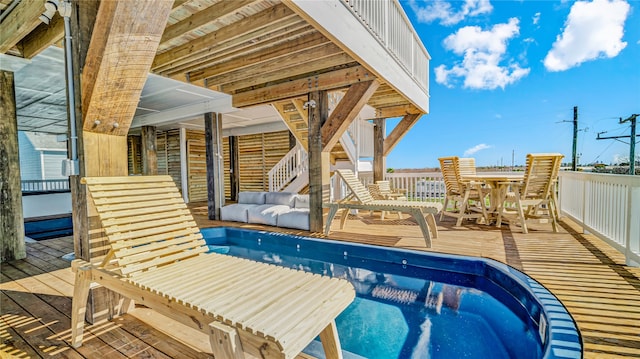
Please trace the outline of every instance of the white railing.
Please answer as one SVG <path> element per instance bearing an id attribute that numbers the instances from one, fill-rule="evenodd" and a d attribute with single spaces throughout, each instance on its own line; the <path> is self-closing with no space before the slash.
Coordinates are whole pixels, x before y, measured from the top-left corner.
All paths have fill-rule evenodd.
<path id="1" fill-rule="evenodd" d="M 308 171 L 308 153 L 298 144 L 293 148 L 268 172 L 269 184 L 269 191 L 274 192 L 283 190 L 292 180 Z"/>
<path id="2" fill-rule="evenodd" d="M 65 178 L 66 179 L 42 180 L 21 180 L 21 188 L 23 193 L 36 192 L 62 192 L 69 191 L 69 180 Z"/>
<path id="3" fill-rule="evenodd" d="M 428 90 L 429 78 L 429 55 L 401 6 L 397 0 L 341 0 L 375 37 L 399 62 L 405 70 L 423 90 Z"/>
<path id="4" fill-rule="evenodd" d="M 605 241 L 624 254 L 628 265 L 640 266 L 640 176 L 586 173 L 582 172 L 560 172 L 560 178 L 559 201 L 560 213 L 569 217 L 590 233 Z"/>
<path id="5" fill-rule="evenodd" d="M 445 196 L 446 191 L 441 172 L 425 172 L 423 173 L 385 173 L 384 179 L 390 181 L 391 188 L 406 191 L 409 200 L 430 201 L 443 201 Z M 373 183 L 373 176 L 371 172 L 361 173 L 358 176 L 365 185 Z"/>

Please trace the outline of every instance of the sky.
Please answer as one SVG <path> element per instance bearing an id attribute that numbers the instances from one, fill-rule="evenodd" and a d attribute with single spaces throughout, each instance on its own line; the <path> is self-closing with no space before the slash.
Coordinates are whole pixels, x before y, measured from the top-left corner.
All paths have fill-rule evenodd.
<path id="1" fill-rule="evenodd" d="M 501 1 L 479 0 L 452 1 L 432 0 L 401 0 L 401 4 L 430 55 L 430 112 L 417 122 L 387 157 L 387 168 L 421 168 L 438 166 L 438 157 L 449 156 L 474 157 L 478 166 L 504 165 L 510 167 L 513 158 L 516 165 L 524 165 L 526 153 L 557 152 L 565 155 L 564 162 L 570 162 L 572 154 L 573 108 L 578 107 L 578 143 L 579 163 L 616 163 L 629 157 L 629 145 L 615 140 L 596 140 L 597 133 L 607 131 L 600 136 L 630 135 L 630 123 L 619 124 L 619 120 L 640 113 L 640 1 L 610 0 L 575 1 Z M 400 119 L 388 119 L 387 134 L 391 131 Z"/>

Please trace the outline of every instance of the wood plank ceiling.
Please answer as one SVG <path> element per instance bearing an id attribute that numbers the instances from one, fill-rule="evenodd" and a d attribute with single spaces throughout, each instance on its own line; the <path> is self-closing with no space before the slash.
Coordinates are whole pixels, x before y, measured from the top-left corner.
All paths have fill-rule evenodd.
<path id="1" fill-rule="evenodd" d="M 374 76 L 363 63 L 358 63 L 349 53 L 349 49 L 345 49 L 330 40 L 290 8 L 285 0 L 175 0 L 150 72 L 205 87 L 232 95 L 234 106 L 244 107 L 298 98 L 306 100 L 306 94 L 312 90 L 330 90 L 345 89 L 354 83 L 372 80 Z M 30 32 L 21 27 L 19 35 L 12 31 L 8 40 L 0 44 L 5 53 L 30 59 L 49 45 L 58 43 L 63 34 L 60 17 L 57 13 L 49 25 L 34 22 L 45 7 L 39 6 L 37 11 L 26 7 L 27 3 L 45 1 L 41 0 L 21 1 L 0 25 L 0 31 L 16 15 L 29 20 Z M 376 109 L 378 117 L 394 117 L 421 113 L 411 102 L 379 78 L 380 85 L 367 103 Z M 10 0 L 0 0 L 0 11 L 9 5 Z"/>

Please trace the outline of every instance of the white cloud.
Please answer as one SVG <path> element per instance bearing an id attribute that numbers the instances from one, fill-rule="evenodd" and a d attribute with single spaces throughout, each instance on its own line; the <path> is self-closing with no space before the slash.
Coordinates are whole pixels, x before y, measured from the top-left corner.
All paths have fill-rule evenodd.
<path id="1" fill-rule="evenodd" d="M 579 65 L 584 62 L 600 58 L 612 58 L 616 56 L 626 47 L 627 43 L 622 41 L 624 30 L 624 23 L 631 7 L 625 0 L 593 0 L 592 2 L 578 1 L 573 4 L 569 14 L 562 34 L 558 36 L 544 60 L 545 67 L 550 71 L 563 71 Z"/>
<path id="2" fill-rule="evenodd" d="M 440 20 L 440 24 L 448 26 L 457 24 L 466 17 L 472 17 L 492 12 L 493 8 L 489 0 L 465 0 L 461 8 L 457 10 L 453 9 L 450 2 L 439 0 L 431 1 L 422 7 L 416 0 L 409 0 L 409 5 L 415 13 L 419 22 L 430 23 L 436 20 Z"/>
<path id="3" fill-rule="evenodd" d="M 530 72 L 530 68 L 522 68 L 516 63 L 511 60 L 509 64 L 504 66 L 500 66 L 507 49 L 507 42 L 519 34 L 519 21 L 515 18 L 511 18 L 508 23 L 494 25 L 490 30 L 484 31 L 479 26 L 469 26 L 461 28 L 455 33 L 448 36 L 444 41 L 444 47 L 463 57 L 462 61 L 455 64 L 449 69 L 443 64 L 435 68 L 436 82 L 452 88 L 455 78 L 464 78 L 463 86 L 467 88 L 480 89 L 488 89 L 503 88 L 525 76 Z"/>
<path id="4" fill-rule="evenodd" d="M 483 143 L 475 146 L 466 150 L 463 155 L 465 157 L 472 155 L 482 150 L 487 149 L 493 147 L 491 146 Z"/>
<path id="5" fill-rule="evenodd" d="M 540 12 L 536 12 L 533 17 L 532 20 L 533 24 L 536 25 L 539 23 L 540 18 L 541 14 Z"/>

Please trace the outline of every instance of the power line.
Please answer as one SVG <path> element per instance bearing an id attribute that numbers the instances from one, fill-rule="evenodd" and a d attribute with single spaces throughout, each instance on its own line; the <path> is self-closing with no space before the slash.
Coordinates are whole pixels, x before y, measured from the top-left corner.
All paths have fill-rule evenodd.
<path id="1" fill-rule="evenodd" d="M 619 120 L 619 124 L 623 124 L 630 121 L 630 127 L 631 131 L 630 135 L 608 136 L 601 136 L 602 132 L 598 133 L 596 140 L 611 139 L 625 143 L 627 143 L 618 139 L 623 138 L 629 138 L 630 151 L 629 160 L 629 175 L 635 175 L 635 146 L 636 142 L 635 138 L 640 136 L 636 134 L 636 120 L 639 114 L 632 114 L 627 118 L 623 120 L 621 117 Z"/>

